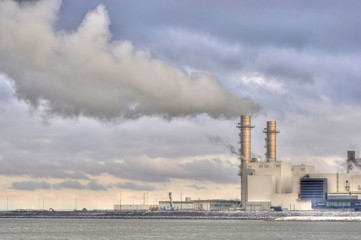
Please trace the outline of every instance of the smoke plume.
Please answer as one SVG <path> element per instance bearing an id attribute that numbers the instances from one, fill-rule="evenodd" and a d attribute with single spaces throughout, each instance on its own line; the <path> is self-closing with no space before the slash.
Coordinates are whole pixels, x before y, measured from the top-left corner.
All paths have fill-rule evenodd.
<path id="1" fill-rule="evenodd" d="M 122 119 L 134 119 L 144 116 L 160 116 L 167 119 L 174 117 L 194 116 L 201 114 L 207 114 L 214 118 L 232 118 L 243 113 L 251 114 L 260 111 L 260 106 L 248 97 L 240 98 L 230 93 L 222 87 L 217 77 L 201 73 L 189 75 L 152 57 L 148 50 L 136 50 L 130 41 L 113 41 L 109 28 L 110 22 L 107 11 L 103 5 L 99 5 L 94 11 L 88 12 L 75 32 L 55 31 L 54 27 L 61 2 L 57 1 L 28 1 L 21 3 L 8 0 L 0 1 L 0 71 L 6 74 L 12 80 L 17 98 L 26 102 L 36 109 L 44 111 L 47 116 L 57 115 L 64 117 L 72 117 L 85 116 L 107 121 L 112 121 Z"/>
<path id="2" fill-rule="evenodd" d="M 212 135 L 207 135 L 208 139 L 209 139 L 210 143 L 220 146 L 227 150 L 232 154 L 239 156 L 239 152 L 234 146 L 229 143 L 224 142 L 224 141 L 221 137 Z"/>

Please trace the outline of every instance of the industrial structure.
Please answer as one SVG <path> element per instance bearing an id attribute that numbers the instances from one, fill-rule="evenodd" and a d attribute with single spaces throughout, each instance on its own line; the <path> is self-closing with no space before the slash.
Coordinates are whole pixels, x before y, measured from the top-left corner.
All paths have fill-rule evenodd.
<path id="1" fill-rule="evenodd" d="M 115 204 L 114 206 L 114 210 L 119 211 L 155 211 L 153 210 L 178 211 L 192 212 L 199 211 L 233 211 L 240 207 L 240 200 L 222 200 L 218 199 L 206 200 L 193 200 L 189 197 L 185 197 L 185 201 L 174 201 L 171 197 L 171 192 L 169 195 L 171 200 L 167 201 L 159 201 L 159 205 L 134 204 L 123 204 L 125 205 Z"/>
<path id="2" fill-rule="evenodd" d="M 361 160 L 356 158 L 356 151 L 348 151 L 347 168 L 347 173 L 316 174 L 314 166 L 304 165 L 292 165 L 286 162 L 277 161 L 276 150 L 276 134 L 280 132 L 277 130 L 275 121 L 268 121 L 267 126 L 264 130 L 266 143 L 266 160 L 260 163 L 257 158 L 251 158 L 251 129 L 255 127 L 251 123 L 251 117 L 248 115 L 242 115 L 240 121 L 237 126 L 240 130 L 240 152 L 241 200 L 241 207 L 245 210 L 264 210 L 277 209 L 300 210 L 325 209 L 336 209 L 361 210 L 361 176 L 355 172 L 361 165 Z"/>
<path id="3" fill-rule="evenodd" d="M 157 205 L 139 204 L 114 204 L 114 210 L 117 211 L 135 211 L 133 212 L 141 211 L 158 210 L 159 208 L 159 206 Z"/>
<path id="4" fill-rule="evenodd" d="M 265 137 L 266 143 L 265 148 L 266 146 L 267 150 L 265 155 L 266 157 L 266 159 L 269 163 L 269 161 L 276 162 L 276 134 L 280 132 L 276 130 L 276 121 L 267 121 L 267 128 L 265 128 L 263 132 L 266 133 L 266 139 Z"/>
<path id="5" fill-rule="evenodd" d="M 187 211 L 191 212 L 196 211 L 225 211 L 236 210 L 239 206 L 241 201 L 237 200 L 222 200 L 218 199 L 208 200 L 193 200 L 189 197 L 188 197 L 183 201 L 160 201 L 159 204 L 159 209 L 161 210 L 176 211 Z"/>
<path id="6" fill-rule="evenodd" d="M 239 173 L 241 180 L 241 201 L 237 200 L 192 200 L 188 196 L 185 201 L 173 201 L 171 192 L 168 193 L 169 201 L 160 201 L 158 205 L 145 205 L 145 196 L 143 205 L 114 205 L 115 210 L 130 211 L 164 210 L 169 211 L 222 211 L 239 209 L 248 211 L 271 210 L 301 210 L 324 209 L 343 209 L 357 211 L 361 211 L 361 177 L 359 169 L 361 170 L 361 159 L 357 157 L 356 151 L 347 151 L 347 167 L 345 173 L 315 174 L 315 166 L 305 165 L 293 165 L 290 163 L 277 160 L 277 146 L 276 137 L 279 132 L 275 121 L 268 121 L 263 131 L 266 135 L 266 142 L 265 146 L 266 150 L 264 162 L 257 158 L 252 158 L 251 151 L 251 131 L 255 126 L 252 124 L 250 115 L 242 115 L 237 126 L 240 130 L 239 136 L 240 150 L 239 148 L 240 169 Z"/>
<path id="7" fill-rule="evenodd" d="M 240 124 L 239 122 L 237 126 L 240 130 L 241 131 L 239 135 L 240 139 L 239 143 L 241 147 L 239 152 L 240 154 L 240 159 L 241 163 L 240 167 L 241 185 L 241 200 L 242 206 L 247 202 L 248 190 L 247 182 L 247 177 L 252 174 L 252 170 L 247 168 L 248 164 L 248 163 L 251 159 L 251 129 L 255 127 L 251 125 L 251 116 L 247 115 L 243 115 L 242 114 Z"/>

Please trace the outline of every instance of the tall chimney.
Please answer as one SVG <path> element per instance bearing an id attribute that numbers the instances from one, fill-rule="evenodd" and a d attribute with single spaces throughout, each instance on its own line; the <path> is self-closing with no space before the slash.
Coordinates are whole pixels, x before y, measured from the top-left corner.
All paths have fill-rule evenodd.
<path id="1" fill-rule="evenodd" d="M 240 121 L 237 126 L 240 130 L 241 131 L 239 135 L 240 137 L 240 151 L 241 168 L 247 168 L 248 163 L 251 159 L 251 129 L 255 127 L 251 125 L 251 116 L 249 115 L 242 115 Z"/>
<path id="2" fill-rule="evenodd" d="M 240 135 L 240 152 L 239 150 L 240 155 L 239 157 L 241 161 L 240 169 L 241 183 L 241 196 L 242 208 L 246 208 L 247 203 L 248 199 L 248 176 L 252 172 L 246 168 L 248 163 L 251 159 L 251 129 L 255 127 L 251 125 L 251 116 L 249 115 L 242 115 L 240 118 L 240 123 L 238 123 L 237 128 L 239 128 L 241 132 L 240 131 L 239 137 Z"/>
<path id="3" fill-rule="evenodd" d="M 266 146 L 265 146 L 267 150 L 265 156 L 266 154 L 266 159 L 268 162 L 273 161 L 271 162 L 276 162 L 276 136 L 279 131 L 277 131 L 276 126 L 276 121 L 267 121 L 267 128 L 265 128 L 263 132 L 266 133 L 266 139 L 265 137 L 266 142 Z"/>

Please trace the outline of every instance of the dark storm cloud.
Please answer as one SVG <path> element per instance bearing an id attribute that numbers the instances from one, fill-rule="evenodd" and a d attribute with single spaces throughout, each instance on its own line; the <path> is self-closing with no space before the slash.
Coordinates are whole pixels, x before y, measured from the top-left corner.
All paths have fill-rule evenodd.
<path id="1" fill-rule="evenodd" d="M 57 190 L 66 189 L 71 189 L 82 190 L 86 189 L 86 187 L 78 181 L 72 180 L 69 180 L 56 184 L 53 185 L 54 189 L 59 189 Z"/>
<path id="2" fill-rule="evenodd" d="M 198 186 L 200 185 L 192 184 L 194 185 L 190 185 L 186 186 L 197 190 L 207 190 L 207 187 L 203 186 Z"/>
<path id="3" fill-rule="evenodd" d="M 250 63 L 248 67 L 263 74 L 266 77 L 271 78 L 280 82 L 298 82 L 304 84 L 313 84 L 315 80 L 313 74 L 317 74 L 318 71 L 316 66 L 312 66 L 308 63 L 310 59 L 302 59 L 302 56 L 297 56 L 297 53 L 289 50 L 275 50 L 271 51 L 267 51 L 258 58 L 252 63 Z M 320 57 L 318 56 L 312 56 L 315 57 Z"/>
<path id="4" fill-rule="evenodd" d="M 190 163 L 182 165 L 182 166 L 187 174 L 185 174 L 186 178 L 201 181 L 210 181 L 216 183 L 232 183 L 234 184 L 239 182 L 239 177 L 238 179 L 237 173 L 238 169 L 236 164 L 233 164 L 229 161 L 223 161 L 219 159 L 213 159 L 211 160 L 195 160 Z"/>
<path id="5" fill-rule="evenodd" d="M 158 189 L 152 186 L 146 185 L 140 185 L 130 182 L 126 182 L 124 183 L 119 183 L 115 185 L 114 186 L 120 189 L 134 190 L 139 191 L 154 191 Z"/>
<path id="6" fill-rule="evenodd" d="M 48 159 L 36 158 L 32 159 L 28 158 L 24 158 L 18 155 L 19 159 L 13 158 L 8 156 L 3 159 L 0 159 L 0 174 L 5 175 L 12 176 L 21 176 L 26 175 L 30 176 L 34 178 L 42 178 L 77 179 L 90 179 L 80 170 L 76 170 L 72 169 L 71 165 L 67 166 L 67 162 L 59 161 L 52 161 Z"/>
<path id="7" fill-rule="evenodd" d="M 87 184 L 83 184 L 78 181 L 70 180 L 65 180 L 67 181 L 59 182 L 61 183 L 51 185 L 51 184 L 45 181 L 27 181 L 13 182 L 11 188 L 11 189 L 29 191 L 33 191 L 37 190 L 46 189 L 48 190 L 54 188 L 52 189 L 59 190 L 68 189 L 81 190 L 102 191 L 107 191 L 107 188 L 93 180 L 88 182 Z"/>
<path id="8" fill-rule="evenodd" d="M 285 96 L 295 96 L 316 98 L 321 95 L 329 96 L 337 103 L 351 103 L 359 105 L 360 95 L 358 90 L 361 76 L 359 65 L 360 59 L 361 20 L 359 16 L 361 1 L 339 1 L 335 0 L 323 1 L 232 1 L 222 2 L 216 1 L 198 2 L 190 1 L 172 2 L 160 0 L 149 3 L 149 1 L 108 1 L 104 3 L 109 9 L 109 13 L 112 23 L 110 27 L 113 34 L 113 39 L 130 39 L 138 48 L 147 48 L 156 56 L 183 69 L 196 69 L 217 74 L 228 88 L 234 89 L 235 85 L 227 80 L 227 75 L 237 74 L 239 79 L 253 75 L 264 77 L 268 81 L 280 82 L 286 92 Z M 95 0 L 88 3 L 77 4 L 77 8 L 72 8 L 72 1 L 64 1 L 60 13 L 59 29 L 71 30 L 79 24 L 80 19 L 72 21 L 65 16 L 83 14 L 84 10 L 100 2 Z M 272 94 L 272 90 L 265 87 L 251 88 L 245 84 L 240 89 L 248 92 L 271 111 L 279 111 L 264 98 Z M 292 106 L 297 108 L 298 102 Z M 277 105 L 281 108 L 288 107 Z"/>
<path id="9" fill-rule="evenodd" d="M 208 173 L 199 168 L 200 174 L 195 171 L 189 172 L 184 168 L 192 168 L 192 163 L 182 164 L 177 161 L 195 155 L 224 153 L 224 150 L 215 148 L 206 141 L 203 131 L 199 131 L 200 124 L 190 123 L 185 120 L 176 120 L 171 123 L 154 119 L 145 119 L 134 122 L 125 123 L 116 127 L 110 127 L 104 126 L 94 121 L 82 121 L 82 123 L 58 121 L 50 125 L 44 125 L 35 118 L 29 118 L 25 105 L 23 111 L 19 111 L 18 103 L 14 102 L 4 108 L 3 118 L 0 118 L 0 134 L 4 137 L 0 139 L 0 174 L 6 176 L 28 176 L 34 178 L 41 178 L 71 180 L 89 180 L 96 176 L 107 174 L 123 179 L 157 182 L 166 182 L 173 178 L 183 179 L 187 178 L 220 181 L 226 181 L 233 174 L 237 180 L 236 171 L 231 166 L 210 160 L 203 163 L 217 166 L 213 167 L 213 171 L 223 170 L 229 172 L 224 176 L 219 176 L 219 178 L 207 177 Z M 227 122 L 222 122 L 221 125 L 228 126 Z M 85 187 L 78 184 L 79 189 Z M 213 129 L 213 126 L 207 127 Z M 215 120 L 214 124 L 218 124 Z"/>
<path id="10" fill-rule="evenodd" d="M 0 121 L 0 132 L 3 137 L 0 141 L 0 174 L 6 176 L 28 176 L 35 178 L 63 179 L 67 181 L 54 185 L 56 189 L 64 188 L 87 189 L 87 187 L 77 180 L 89 180 L 96 176 L 107 174 L 123 179 L 150 182 L 167 182 L 173 179 L 197 179 L 203 181 L 226 182 L 237 182 L 237 164 L 230 165 L 229 163 L 215 160 L 189 161 L 185 163 L 178 162 L 175 158 L 182 158 L 206 153 L 211 154 L 219 152 L 204 139 L 204 133 L 198 131 L 200 124 L 190 124 L 184 120 L 178 120 L 171 123 L 159 122 L 154 119 L 142 120 L 137 123 L 127 123 L 117 127 L 110 128 L 100 125 L 94 121 L 78 123 L 66 123 L 62 121 L 46 126 L 34 119 L 28 117 L 26 110 L 18 112 L 16 102 L 6 106 L 3 117 Z M 95 184 L 87 186 L 96 188 Z M 153 156 L 146 157 L 147 153 Z"/>
<path id="11" fill-rule="evenodd" d="M 48 183 L 44 181 L 23 181 L 19 182 L 13 182 L 11 188 L 12 189 L 19 190 L 32 191 L 42 189 L 50 189 L 51 187 L 52 186 Z"/>
<path id="12" fill-rule="evenodd" d="M 188 179 L 202 181 L 208 181 L 216 183 L 238 183 L 237 168 L 237 164 L 233 164 L 228 161 L 223 161 L 218 159 L 206 160 L 196 160 L 186 163 L 178 163 L 169 159 L 155 159 L 138 157 L 140 158 L 134 158 L 123 163 L 115 163 L 99 164 L 95 161 L 91 162 L 87 162 L 87 167 L 84 172 L 91 175 L 97 175 L 105 173 L 121 178 L 139 181 L 158 182 L 166 182 L 172 179 Z"/>
<path id="13" fill-rule="evenodd" d="M 168 159 L 154 159 L 146 157 L 133 157 L 132 159 L 126 160 L 121 163 L 108 161 L 100 163 L 94 160 L 89 160 L 83 161 L 79 160 L 70 165 L 64 164 L 59 167 L 65 172 L 70 171 L 70 169 L 74 169 L 87 175 L 94 176 L 99 176 L 103 174 L 108 174 L 120 178 L 138 181 L 159 182 L 167 182 L 173 179 L 188 179 L 202 181 L 208 181 L 216 183 L 238 183 L 237 169 L 237 165 L 230 162 L 217 159 L 207 160 L 195 160 L 185 163 L 181 163 Z M 55 189 L 66 188 L 83 189 L 91 187 L 92 185 L 87 186 L 83 185 L 77 180 L 68 180 L 54 186 Z M 24 173 L 20 172 L 12 175 L 23 175 Z M 33 177 L 38 177 L 35 173 Z"/>
<path id="14" fill-rule="evenodd" d="M 101 184 L 100 184 L 95 181 L 90 181 L 86 186 L 87 189 L 94 191 L 107 191 L 107 188 Z"/>
<path id="15" fill-rule="evenodd" d="M 58 190 L 67 189 L 83 190 L 102 191 L 107 191 L 107 188 L 104 186 L 100 184 L 95 181 L 91 181 L 87 184 L 83 184 L 78 181 L 72 180 L 67 180 L 60 183 L 56 184 L 53 185 L 53 188 Z"/>
<path id="16" fill-rule="evenodd" d="M 355 48 L 360 49 L 357 39 L 361 38 L 359 11 L 361 5 L 359 1 L 266 1 L 239 1 L 235 0 L 226 2 L 212 1 L 175 1 L 171 2 L 162 0 L 154 1 L 114 1 L 105 2 L 105 6 L 112 6 L 109 10 L 113 23 L 112 30 L 115 38 L 124 37 L 144 44 L 152 33 L 161 29 L 171 28 L 176 29 L 186 29 L 190 31 L 206 33 L 231 42 L 240 42 L 254 47 L 271 46 L 302 49 L 307 48 L 325 49 L 327 51 L 351 51 Z M 70 9 L 72 1 L 65 1 L 60 17 L 70 11 L 74 13 L 79 9 Z M 75 26 L 67 23 L 68 29 Z M 87 8 L 84 3 L 80 9 Z"/>

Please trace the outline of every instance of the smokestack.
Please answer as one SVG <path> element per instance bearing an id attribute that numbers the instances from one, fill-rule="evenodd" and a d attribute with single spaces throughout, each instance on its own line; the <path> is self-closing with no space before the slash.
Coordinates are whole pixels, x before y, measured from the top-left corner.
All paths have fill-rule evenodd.
<path id="1" fill-rule="evenodd" d="M 239 135 L 240 137 L 240 158 L 242 166 L 240 167 L 245 168 L 246 168 L 248 163 L 251 159 L 251 128 L 255 128 L 251 124 L 251 116 L 249 115 L 242 115 L 240 121 L 237 126 L 240 130 L 241 131 Z"/>
<path id="2" fill-rule="evenodd" d="M 347 154 L 348 155 L 347 162 L 347 173 L 351 173 L 349 172 L 352 171 L 353 167 L 353 165 L 356 165 L 356 156 L 355 151 L 348 151 Z"/>
<path id="3" fill-rule="evenodd" d="M 276 121 L 267 121 L 267 128 L 265 128 L 263 132 L 266 133 L 266 139 L 265 137 L 266 142 L 266 146 L 265 146 L 267 149 L 265 156 L 266 154 L 266 159 L 268 162 L 273 161 L 271 162 L 276 162 L 276 136 L 279 132 L 276 128 Z"/>
<path id="4" fill-rule="evenodd" d="M 248 200 L 248 185 L 247 181 L 248 175 L 252 172 L 247 169 L 247 165 L 248 163 L 251 159 L 251 129 L 255 127 L 251 125 L 251 116 L 249 115 L 242 115 L 240 118 L 240 123 L 238 123 L 237 128 L 239 128 L 241 132 L 240 131 L 239 137 L 240 135 L 240 156 L 241 164 L 240 168 L 241 182 L 241 197 L 242 207 L 245 208 Z"/>

